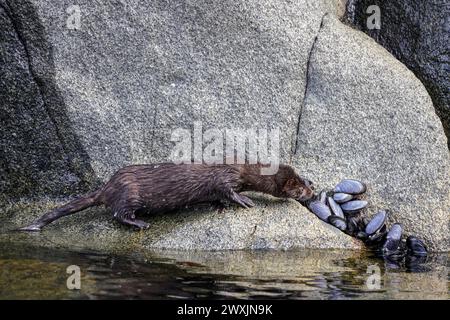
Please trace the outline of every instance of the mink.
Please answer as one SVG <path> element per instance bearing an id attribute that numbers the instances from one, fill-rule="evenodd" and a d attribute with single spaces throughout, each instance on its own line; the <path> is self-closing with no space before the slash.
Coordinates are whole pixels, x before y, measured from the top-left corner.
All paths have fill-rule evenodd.
<path id="1" fill-rule="evenodd" d="M 144 165 L 131 165 L 118 170 L 102 188 L 72 201 L 45 214 L 31 224 L 18 230 L 27 231 L 39 231 L 43 227 L 62 217 L 76 213 L 89 207 L 103 205 L 112 211 L 114 218 L 121 223 L 140 229 L 148 228 L 149 224 L 136 218 L 136 213 L 142 211 L 149 213 L 163 213 L 202 203 L 219 203 L 230 202 L 235 203 L 244 208 L 254 207 L 252 199 L 240 193 L 246 191 L 253 191 L 260 192 L 281 198 L 291 198 L 303 203 L 314 197 L 312 182 L 299 176 L 291 166 L 281 165 L 276 173 L 269 175 L 261 174 L 262 164 L 226 164 L 218 165 L 161 163 Z"/>

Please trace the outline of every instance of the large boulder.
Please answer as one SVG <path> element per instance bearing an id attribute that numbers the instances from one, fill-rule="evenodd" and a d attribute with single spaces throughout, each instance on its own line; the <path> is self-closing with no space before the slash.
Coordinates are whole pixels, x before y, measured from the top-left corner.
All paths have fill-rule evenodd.
<path id="1" fill-rule="evenodd" d="M 441 125 L 432 112 L 430 99 L 418 80 L 401 64 L 362 33 L 342 25 L 335 17 L 343 13 L 343 0 L 299 1 L 283 4 L 273 1 L 153 1 L 139 4 L 133 1 L 111 1 L 103 4 L 80 0 L 74 8 L 72 1 L 0 0 L 1 40 L 2 77 L 0 81 L 2 98 L 1 157 L 1 191 L 3 231 L 25 224 L 60 202 L 52 198 L 78 194 L 96 187 L 108 179 L 115 170 L 127 164 L 166 161 L 172 149 L 171 134 L 177 128 L 192 129 L 194 122 L 202 122 L 204 128 L 280 128 L 280 160 L 295 164 L 301 173 L 324 187 L 329 187 L 345 175 L 368 181 L 374 206 L 393 207 L 392 220 L 403 222 L 409 231 L 426 238 L 433 249 L 443 249 L 448 219 L 448 157 Z M 62 219 L 36 235 L 1 235 L 14 241 L 20 239 L 101 249 L 106 247 L 204 249 L 280 248 L 307 247 L 359 248 L 361 244 L 322 222 L 294 201 L 284 201 L 257 196 L 257 206 L 250 210 L 231 208 L 221 215 L 208 208 L 149 218 L 152 226 L 148 231 L 137 233 L 112 223 L 110 214 L 99 208 Z M 386 158 L 393 155 L 394 149 L 398 160 L 389 162 Z M 412 212 L 412 206 L 425 212 L 419 215 Z M 404 144 L 395 149 L 396 142 Z"/>
<path id="2" fill-rule="evenodd" d="M 449 75 L 450 64 L 449 57 L 450 25 L 448 21 L 450 14 L 450 7 L 447 0 L 411 0 L 407 1 L 397 0 L 351 0 L 348 4 L 348 20 L 359 29 L 368 34 L 389 51 L 409 68 L 423 82 L 433 101 L 436 111 L 442 122 L 448 138 L 450 139 L 450 79 Z M 367 7 L 377 5 L 380 9 L 381 24 L 379 29 L 368 29 L 366 24 L 368 16 Z"/>
<path id="3" fill-rule="evenodd" d="M 304 169 L 306 175 L 314 177 L 314 181 L 324 188 L 331 188 L 343 178 L 352 177 L 365 181 L 368 185 L 367 197 L 371 204 L 369 213 L 380 209 L 391 209 L 390 222 L 401 222 L 406 232 L 420 235 L 436 250 L 448 250 L 449 246 L 450 170 L 449 156 L 441 123 L 435 113 L 432 102 L 421 82 L 388 52 L 365 35 L 346 26 L 332 16 L 326 16 L 312 51 L 305 102 L 300 119 L 296 159 L 297 166 Z"/>

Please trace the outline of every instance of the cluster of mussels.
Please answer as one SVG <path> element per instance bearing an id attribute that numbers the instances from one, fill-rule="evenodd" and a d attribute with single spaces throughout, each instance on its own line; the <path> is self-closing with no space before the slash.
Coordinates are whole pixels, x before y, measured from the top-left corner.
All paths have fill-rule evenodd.
<path id="1" fill-rule="evenodd" d="M 413 236 L 409 236 L 405 239 L 402 239 L 402 226 L 398 223 L 393 224 L 390 229 L 387 228 L 386 221 L 388 214 L 388 210 L 382 210 L 376 213 L 373 217 L 369 217 L 363 214 L 363 209 L 367 207 L 368 202 L 359 198 L 368 190 L 365 184 L 360 181 L 351 179 L 345 179 L 335 186 L 334 191 L 322 191 L 315 197 L 305 204 L 309 210 L 322 220 L 330 224 L 349 235 L 359 239 L 365 243 L 365 245 L 374 250 L 380 255 L 390 260 L 397 261 L 401 260 L 406 257 L 409 259 L 422 259 L 427 256 L 427 249 L 423 241 Z"/>

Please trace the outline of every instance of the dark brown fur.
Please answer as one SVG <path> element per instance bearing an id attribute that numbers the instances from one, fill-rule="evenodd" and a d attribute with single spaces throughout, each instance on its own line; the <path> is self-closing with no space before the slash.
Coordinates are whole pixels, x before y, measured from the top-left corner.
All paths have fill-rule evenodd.
<path id="1" fill-rule="evenodd" d="M 112 210 L 115 219 L 124 224 L 133 226 L 140 229 L 147 228 L 148 224 L 135 218 L 136 211 L 144 210 L 150 213 L 166 212 L 200 203 L 211 203 L 225 201 L 234 202 L 245 208 L 254 206 L 252 200 L 239 193 L 243 191 L 254 191 L 261 192 L 282 198 L 291 198 L 301 201 L 305 201 L 313 197 L 312 183 L 298 176 L 292 168 L 286 165 L 280 165 L 278 172 L 273 175 L 260 175 L 261 165 L 223 165 L 185 164 L 177 165 L 169 163 L 160 164 L 127 166 L 116 172 L 103 188 L 71 202 L 47 213 L 30 225 L 21 229 L 25 231 L 37 231 L 46 225 L 59 218 L 82 210 L 92 206 L 103 205 Z"/>

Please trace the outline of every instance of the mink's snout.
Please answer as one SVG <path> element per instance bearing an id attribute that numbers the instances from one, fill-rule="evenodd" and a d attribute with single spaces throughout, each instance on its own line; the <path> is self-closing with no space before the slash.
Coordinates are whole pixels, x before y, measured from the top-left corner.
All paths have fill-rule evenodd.
<path id="1" fill-rule="evenodd" d="M 296 199 L 297 201 L 302 202 L 304 202 L 313 199 L 315 196 L 314 190 L 312 186 L 306 186 L 306 184 L 305 183 L 305 187 L 301 189 L 301 193 L 300 194 Z"/>

